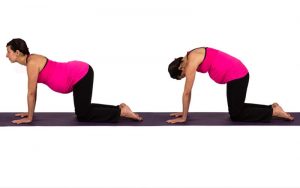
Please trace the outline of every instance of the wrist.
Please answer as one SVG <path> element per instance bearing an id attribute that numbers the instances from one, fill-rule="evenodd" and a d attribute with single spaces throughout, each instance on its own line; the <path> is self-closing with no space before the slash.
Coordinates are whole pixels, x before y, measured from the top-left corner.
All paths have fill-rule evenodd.
<path id="1" fill-rule="evenodd" d="M 28 116 L 27 119 L 29 119 L 31 122 L 33 120 L 33 116 Z"/>

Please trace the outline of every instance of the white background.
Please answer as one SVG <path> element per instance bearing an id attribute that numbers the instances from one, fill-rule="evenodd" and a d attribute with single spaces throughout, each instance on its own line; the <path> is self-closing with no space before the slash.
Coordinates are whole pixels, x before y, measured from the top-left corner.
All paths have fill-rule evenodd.
<path id="1" fill-rule="evenodd" d="M 1 35 L 0 42 L 3 48 L 0 52 L 1 97 L 0 112 L 27 111 L 26 96 L 27 81 L 25 68 L 17 64 L 12 65 L 5 57 L 7 42 L 16 37 L 25 39 L 32 53 L 40 53 L 55 61 L 83 60 L 92 65 L 95 72 L 93 102 L 112 104 L 127 103 L 136 111 L 168 112 L 181 110 L 181 96 L 184 82 L 170 79 L 167 70 L 168 64 L 176 57 L 185 55 L 187 51 L 200 46 L 210 46 L 224 51 L 242 60 L 250 72 L 250 80 L 247 98 L 248 102 L 267 104 L 277 101 L 288 111 L 294 112 L 299 111 L 299 91 L 298 86 L 299 74 L 300 14 L 297 0 L 252 1 L 248 0 L 211 0 L 207 1 L 175 0 L 154 1 L 122 0 L 95 1 L 89 0 L 60 1 L 17 0 L 0 2 Z M 247 187 L 300 187 L 300 154 L 298 150 L 300 141 L 298 127 L 127 127 L 80 127 L 76 128 L 34 127 L 15 128 L 7 127 L 0 130 L 0 187 Z M 190 111 L 227 111 L 226 94 L 226 86 L 214 83 L 207 75 L 197 74 Z M 63 95 L 55 93 L 43 85 L 39 85 L 36 111 L 73 111 L 73 103 L 72 94 Z"/>

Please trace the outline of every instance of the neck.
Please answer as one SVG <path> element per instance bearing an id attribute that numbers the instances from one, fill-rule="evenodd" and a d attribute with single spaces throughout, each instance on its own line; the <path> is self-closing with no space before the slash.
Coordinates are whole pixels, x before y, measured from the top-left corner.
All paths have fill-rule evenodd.
<path id="1" fill-rule="evenodd" d="M 22 65 L 26 65 L 27 63 L 27 59 L 28 55 L 22 55 L 24 56 L 19 56 L 17 60 L 18 63 Z"/>
<path id="2" fill-rule="evenodd" d="M 184 69 L 186 66 L 188 61 L 186 55 L 183 59 L 182 66 Z"/>

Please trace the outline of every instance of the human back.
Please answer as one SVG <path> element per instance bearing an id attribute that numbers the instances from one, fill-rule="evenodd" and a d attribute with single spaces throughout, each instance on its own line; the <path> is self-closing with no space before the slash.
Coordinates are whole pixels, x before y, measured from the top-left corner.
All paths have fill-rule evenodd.
<path id="1" fill-rule="evenodd" d="M 14 38 L 6 44 L 6 49 L 7 51 L 6 56 L 11 63 L 17 63 L 21 65 L 26 66 L 28 82 L 27 93 L 27 99 L 28 111 L 23 113 L 16 114 L 20 119 L 13 120 L 12 123 L 20 124 L 25 123 L 29 123 L 33 121 L 37 95 L 37 89 L 38 83 L 44 83 L 56 92 L 65 93 L 73 92 L 75 112 L 78 121 L 109 122 L 118 122 L 121 117 L 127 118 L 139 121 L 143 119 L 142 117 L 132 111 L 129 106 L 124 103 L 117 105 L 111 105 L 95 103 L 91 103 L 93 87 L 94 72 L 90 65 L 82 61 L 58 62 L 50 60 L 44 56 L 30 53 L 26 42 L 20 38 Z"/>
<path id="2" fill-rule="evenodd" d="M 230 81 L 244 77 L 248 72 L 248 71 L 246 67 L 239 59 L 219 50 L 212 48 L 207 47 L 205 57 L 203 61 L 199 66 L 197 70 L 199 72 L 204 73 L 208 72 L 209 76 L 216 82 L 220 84 L 224 84 L 229 82 Z"/>
<path id="3" fill-rule="evenodd" d="M 38 67 L 39 72 L 41 72 L 42 68 L 43 69 L 47 62 L 47 58 L 45 56 L 38 54 L 30 54 L 27 56 L 26 63 L 26 64 L 31 63 Z"/>
<path id="4" fill-rule="evenodd" d="M 84 62 L 75 60 L 74 61 L 64 62 L 59 62 L 47 59 L 47 63 L 46 64 L 39 74 L 38 79 L 38 83 L 43 83 L 45 84 L 53 90 L 60 93 L 68 93 L 72 92 L 74 86 L 79 80 L 85 76 L 89 68 L 88 64 Z"/>

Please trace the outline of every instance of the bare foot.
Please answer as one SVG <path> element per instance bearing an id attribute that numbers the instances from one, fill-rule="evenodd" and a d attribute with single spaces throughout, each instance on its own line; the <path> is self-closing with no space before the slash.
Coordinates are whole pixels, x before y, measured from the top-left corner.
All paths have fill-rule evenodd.
<path id="1" fill-rule="evenodd" d="M 121 110 L 121 117 L 129 118 L 134 120 L 141 121 L 144 119 L 136 113 L 132 112 L 132 111 L 125 103 L 121 103 L 119 106 Z"/>
<path id="2" fill-rule="evenodd" d="M 119 105 L 120 109 L 125 106 L 127 105 L 124 103 L 122 103 Z"/>
<path id="3" fill-rule="evenodd" d="M 279 106 L 279 104 L 275 102 L 275 103 L 272 104 L 272 106 L 273 108 L 277 106 Z"/>
<path id="4" fill-rule="evenodd" d="M 276 103 L 274 103 L 272 104 L 273 110 L 273 116 L 285 119 L 290 121 L 294 120 L 294 117 L 290 114 L 284 111 L 280 105 Z"/>

